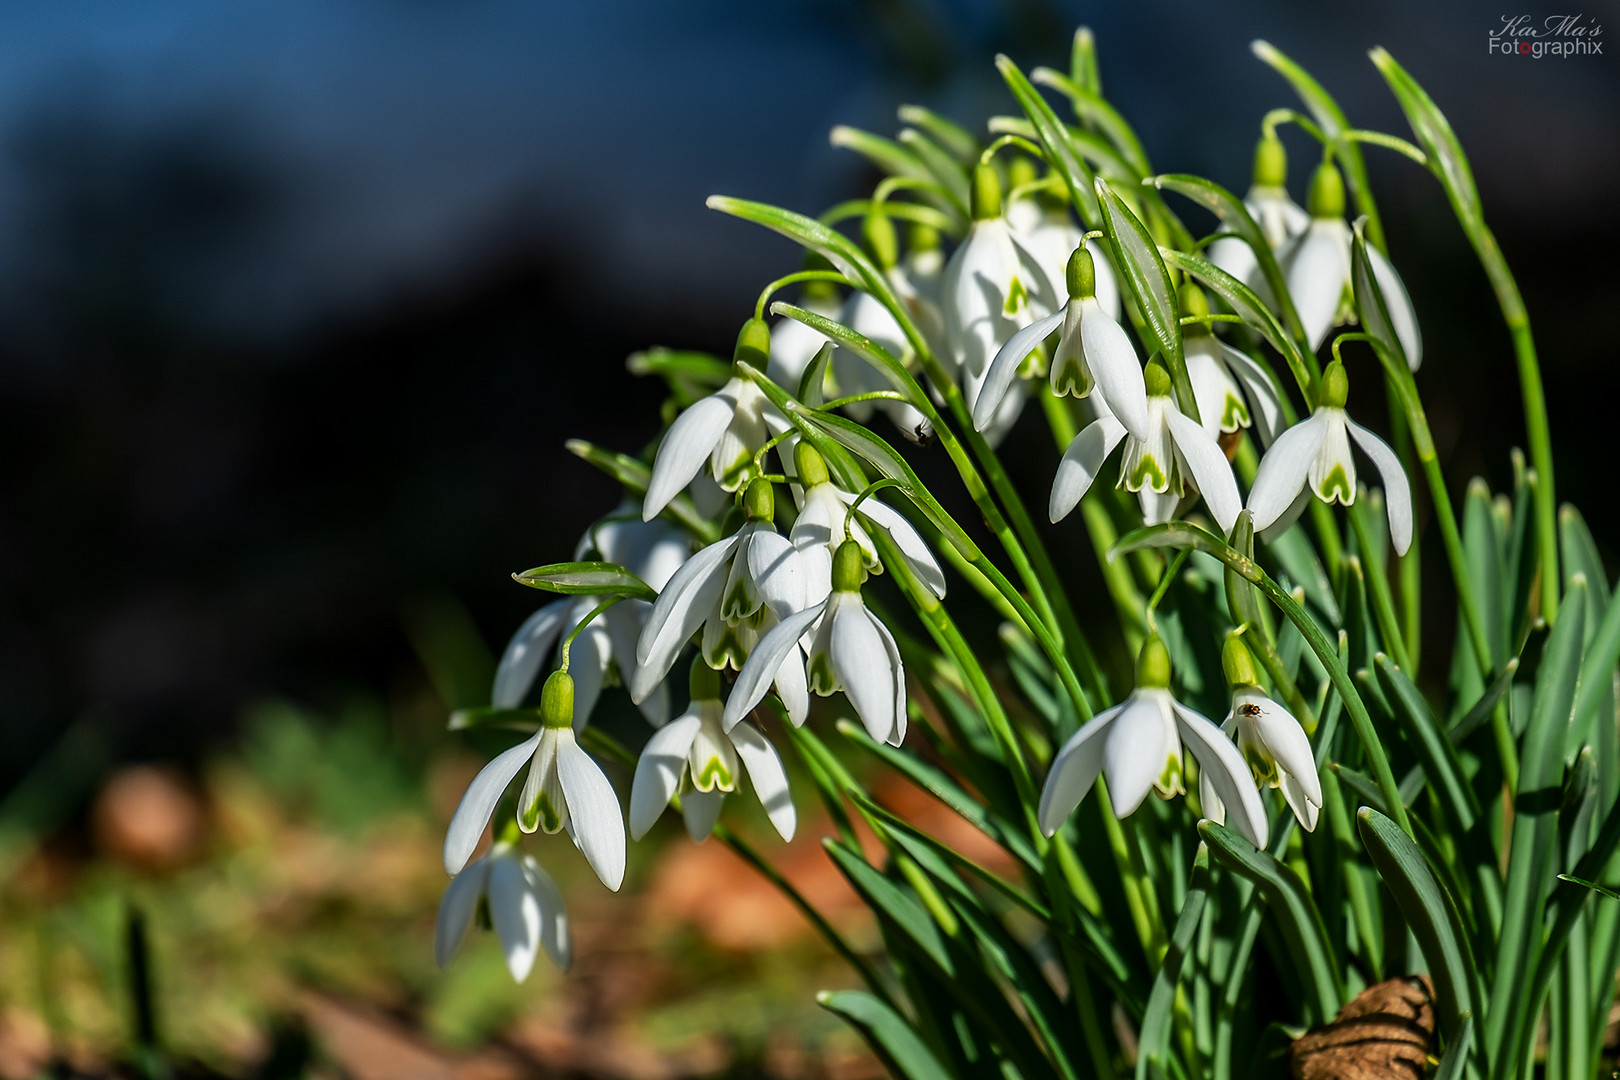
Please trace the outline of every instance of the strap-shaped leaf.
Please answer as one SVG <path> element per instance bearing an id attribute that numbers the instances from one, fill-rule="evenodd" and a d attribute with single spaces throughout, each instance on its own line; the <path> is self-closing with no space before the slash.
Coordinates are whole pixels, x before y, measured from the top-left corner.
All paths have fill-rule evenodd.
<path id="1" fill-rule="evenodd" d="M 838 125 L 831 129 L 828 141 L 835 147 L 851 149 L 882 171 L 890 175 L 925 180 L 933 179 L 930 169 L 913 152 L 886 137 L 845 125 Z"/>
<path id="2" fill-rule="evenodd" d="M 1067 76 L 1045 66 L 1032 70 L 1030 77 L 1034 83 L 1043 84 L 1058 90 L 1068 96 L 1077 117 L 1102 133 L 1129 165 L 1136 179 L 1144 178 L 1151 170 L 1144 148 L 1130 125 L 1119 112 L 1103 98 L 1079 85 Z"/>
<path id="3" fill-rule="evenodd" d="M 1464 1019 L 1462 1027 L 1442 1058 L 1433 1080 L 1461 1080 L 1466 1075 L 1473 1048 L 1473 1036 L 1474 1022 L 1471 1014 Z"/>
<path id="4" fill-rule="evenodd" d="M 1420 848 L 1386 816 L 1365 805 L 1357 813 L 1358 830 L 1378 873 L 1384 881 L 1423 952 L 1434 984 L 1438 1017 L 1443 1034 L 1454 1044 L 1462 1034 L 1465 1017 L 1473 1013 L 1480 998 L 1474 961 L 1455 901 L 1436 877 Z"/>
<path id="5" fill-rule="evenodd" d="M 817 1000 L 820 1005 L 844 1019 L 862 1035 L 893 1076 L 907 1080 L 954 1080 L 902 1015 L 881 1000 L 863 991 L 845 990 L 818 994 Z"/>
<path id="6" fill-rule="evenodd" d="M 1107 182 L 1099 178 L 1095 185 L 1105 231 L 1112 245 L 1116 264 L 1152 339 L 1167 361 L 1182 411 L 1195 421 L 1199 419 L 1185 365 L 1174 288 L 1157 244 L 1148 230 Z"/>
<path id="7" fill-rule="evenodd" d="M 1423 149 L 1460 217 L 1464 217 L 1477 226 L 1483 225 L 1479 196 L 1468 160 L 1447 119 L 1424 90 L 1386 50 L 1376 47 L 1369 54 L 1400 105 L 1419 144 Z"/>
<path id="8" fill-rule="evenodd" d="M 506 728 L 530 731 L 536 730 L 540 724 L 540 711 L 536 709 L 509 709 L 486 707 L 456 709 L 451 715 L 447 729 L 452 731 L 491 728 Z"/>
<path id="9" fill-rule="evenodd" d="M 981 150 L 979 141 L 973 134 L 950 119 L 922 106 L 903 104 L 898 109 L 898 118 L 903 123 L 912 125 L 924 131 L 943 148 L 965 165 L 975 161 Z"/>
<path id="10" fill-rule="evenodd" d="M 1383 232 L 1360 148 L 1354 141 L 1339 141 L 1342 134 L 1351 127 L 1342 109 L 1318 82 L 1295 62 L 1267 42 L 1258 39 L 1250 46 L 1257 57 L 1280 73 L 1292 86 L 1328 139 L 1337 142 L 1334 148 L 1359 211 L 1368 217 L 1370 237 L 1377 246 L 1383 248 Z"/>
<path id="11" fill-rule="evenodd" d="M 1365 219 L 1358 219 L 1354 225 L 1352 251 L 1352 291 L 1364 330 L 1383 344 L 1390 352 L 1410 368 L 1411 358 L 1407 356 L 1390 316 L 1388 303 L 1374 274 L 1366 249 L 1366 239 L 1364 235 Z"/>
<path id="12" fill-rule="evenodd" d="M 819 408 L 825 401 L 825 390 L 826 374 L 830 364 L 834 347 L 832 342 L 827 342 L 816 352 L 802 374 L 797 392 L 799 400 L 811 408 Z"/>
<path id="13" fill-rule="evenodd" d="M 1223 865 L 1253 882 L 1268 904 L 1306 990 L 1305 1015 L 1310 1023 L 1326 1023 L 1336 1015 L 1344 999 L 1338 972 L 1319 911 L 1297 874 L 1269 853 L 1257 848 L 1243 836 L 1211 820 L 1200 821 L 1198 829 L 1214 857 Z"/>
<path id="14" fill-rule="evenodd" d="M 511 575 L 518 583 L 537 589 L 564 594 L 603 595 L 617 595 L 650 601 L 656 599 L 658 593 L 623 566 L 606 562 L 584 561 L 552 564 L 537 567 Z"/>
<path id="15" fill-rule="evenodd" d="M 1208 848 L 1201 846 L 1195 857 L 1184 901 L 1172 934 L 1170 945 L 1154 981 L 1139 1029 L 1139 1046 L 1135 1076 L 1137 1080 L 1147 1080 L 1151 1066 L 1163 1067 L 1169 1046 L 1175 997 L 1182 970 L 1192 950 L 1196 933 L 1205 908 L 1209 883 Z"/>
<path id="16" fill-rule="evenodd" d="M 950 196 L 953 204 L 964 217 L 969 213 L 969 176 L 962 164 L 920 131 L 908 128 L 900 132 L 899 141 L 921 161 L 934 179 Z"/>
<path id="17" fill-rule="evenodd" d="M 1086 224 L 1095 228 L 1102 223 L 1092 171 L 1082 158 L 1070 137 L 1068 129 L 1058 118 L 1050 105 L 1012 60 L 1004 55 L 997 55 L 996 65 L 1012 93 L 1032 124 L 1053 165 L 1066 184 L 1073 204 Z"/>
<path id="18" fill-rule="evenodd" d="M 1374 658 L 1374 667 L 1396 718 L 1429 779 L 1431 788 L 1458 829 L 1464 832 L 1472 829 L 1480 816 L 1480 805 L 1464 773 L 1453 745 L 1416 686 L 1386 655 L 1379 653 Z"/>

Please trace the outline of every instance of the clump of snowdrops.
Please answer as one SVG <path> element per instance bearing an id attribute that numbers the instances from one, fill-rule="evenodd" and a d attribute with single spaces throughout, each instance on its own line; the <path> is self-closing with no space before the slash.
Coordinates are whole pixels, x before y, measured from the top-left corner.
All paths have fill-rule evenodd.
<path id="1" fill-rule="evenodd" d="M 1091 38 L 1080 30 L 1069 73 L 996 61 L 1017 109 L 976 132 L 909 105 L 896 139 L 841 127 L 832 136 L 885 174 L 873 192 L 814 217 L 723 196 L 708 205 L 791 238 L 807 249 L 804 267 L 764 286 L 729 361 L 662 349 L 632 357 L 632 370 L 668 381 L 670 423 L 640 457 L 571 442 L 618 485 L 623 501 L 583 536 L 573 558 L 514 576 L 558 595 L 518 630 L 502 659 L 489 708 L 458 713 L 454 723 L 531 731 L 477 775 L 449 826 L 437 952 L 444 963 L 480 916 L 522 980 L 541 950 L 566 967 L 571 955 L 564 901 L 525 837 L 566 832 L 608 889 L 621 887 L 626 847 L 675 807 L 694 841 L 716 836 L 786 891 L 864 985 L 820 998 L 859 1030 L 896 1075 L 905 1077 L 1328 1076 L 1594 1076 L 1620 961 L 1620 906 L 1600 895 L 1620 880 L 1620 763 L 1614 691 L 1620 624 L 1593 541 L 1573 508 L 1556 509 L 1545 405 L 1526 311 L 1483 215 L 1466 157 L 1438 107 L 1387 52 L 1370 55 L 1409 120 L 1413 139 L 1356 128 L 1312 76 L 1263 41 L 1254 48 L 1304 103 L 1263 116 L 1246 195 L 1199 176 L 1155 173 L 1130 126 L 1103 96 Z M 1363 152 L 1400 154 L 1437 184 L 1488 275 L 1509 334 L 1480 377 L 1517 365 L 1529 461 L 1514 450 L 1509 491 L 1444 477 L 1424 413 L 1423 338 L 1368 182 Z M 810 802 L 820 801 L 828 855 L 876 917 L 883 948 L 860 952 L 773 871 L 759 811 L 789 841 Z M 880 805 L 862 779 L 888 769 L 930 793 L 1003 849 L 1009 872 L 980 865 Z M 1458 614 L 1453 656 L 1424 656 L 1420 547 L 1435 543 Z M 1050 430 L 1050 490 L 1018 490 L 995 449 L 1017 423 Z M 600 693 L 619 685 L 651 725 L 639 752 L 588 726 Z M 1412 1010 L 1391 1026 L 1332 1027 L 1346 1003 L 1385 1001 L 1393 984 Z M 959 598 L 1001 620 L 993 640 L 958 623 Z M 1053 523 L 1077 513 L 1089 544 L 1036 524 L 1042 504 Z M 960 486 L 937 494 L 918 477 L 919 460 Z M 1282 131 L 1309 157 L 1291 166 Z M 494 846 L 471 861 L 493 817 Z M 1366 404 L 1380 382 L 1388 412 Z"/>

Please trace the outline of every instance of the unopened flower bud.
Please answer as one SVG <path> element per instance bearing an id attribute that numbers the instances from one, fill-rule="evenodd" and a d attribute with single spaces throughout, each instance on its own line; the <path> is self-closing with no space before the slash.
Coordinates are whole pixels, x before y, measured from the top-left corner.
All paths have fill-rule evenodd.
<path id="1" fill-rule="evenodd" d="M 1066 268 L 1066 285 L 1070 298 L 1080 298 L 1093 297 L 1095 293 L 1095 267 L 1093 258 L 1085 245 L 1081 243 L 1070 256 Z"/>
<path id="2" fill-rule="evenodd" d="M 1183 316 L 1198 317 L 1206 317 L 1211 313 L 1208 302 L 1202 288 L 1189 281 L 1183 284 L 1178 291 L 1178 305 Z"/>
<path id="3" fill-rule="evenodd" d="M 1321 381 L 1322 389 L 1319 405 L 1323 407 L 1341 409 L 1345 407 L 1348 394 L 1348 381 L 1347 374 L 1341 361 L 1333 359 L 1324 370 Z"/>
<path id="4" fill-rule="evenodd" d="M 911 223 L 908 233 L 908 240 L 909 248 L 913 254 L 940 250 L 941 244 L 939 231 L 931 226 L 920 223 Z"/>
<path id="5" fill-rule="evenodd" d="M 824 460 L 820 453 L 806 441 L 801 439 L 795 447 L 794 456 L 798 480 L 801 486 L 807 489 L 829 481 L 829 473 Z"/>
<path id="6" fill-rule="evenodd" d="M 858 543 L 853 540 L 845 540 L 839 546 L 834 556 L 832 572 L 832 587 L 835 592 L 858 592 L 867 577 L 864 555 Z"/>
<path id="7" fill-rule="evenodd" d="M 1161 639 L 1157 635 L 1146 637 L 1139 653 L 1136 671 L 1136 683 L 1138 689 L 1151 688 L 1166 689 L 1170 686 L 1171 664 L 1168 652 Z"/>
<path id="8" fill-rule="evenodd" d="M 558 670 L 549 676 L 542 688 L 540 708 L 540 719 L 543 726 L 549 728 L 567 728 L 572 726 L 574 711 L 574 681 L 566 671 Z"/>
<path id="9" fill-rule="evenodd" d="M 1159 396 L 1163 397 L 1171 394 L 1172 383 L 1169 373 L 1162 364 L 1155 360 L 1147 365 L 1144 371 L 1144 380 L 1147 397 Z"/>
<path id="10" fill-rule="evenodd" d="M 1286 184 L 1287 172 L 1287 154 L 1282 142 L 1274 133 L 1269 132 L 1263 135 L 1257 143 L 1254 158 L 1252 182 L 1254 186 L 1265 187 L 1281 187 Z"/>
<path id="11" fill-rule="evenodd" d="M 743 500 L 744 513 L 747 520 L 769 522 L 774 520 L 774 490 L 771 482 L 762 478 L 755 478 L 746 489 Z"/>
<path id="12" fill-rule="evenodd" d="M 1234 688 L 1258 686 L 1259 681 L 1252 654 L 1240 636 L 1235 633 L 1228 636 L 1223 644 L 1222 655 L 1222 665 L 1228 685 Z"/>
<path id="13" fill-rule="evenodd" d="M 768 363 L 770 348 L 770 328 L 762 319 L 751 319 L 744 323 L 738 337 L 734 353 L 734 362 L 748 364 L 757 370 L 764 371 Z"/>
<path id="14" fill-rule="evenodd" d="M 1323 162 L 1316 170 L 1311 179 L 1307 201 L 1308 212 L 1314 218 L 1338 219 L 1343 217 L 1345 210 L 1345 192 L 1343 179 L 1338 169 L 1330 162 Z"/>
<path id="15" fill-rule="evenodd" d="M 876 204 L 865 216 L 862 227 L 863 243 L 880 270 L 887 271 L 893 268 L 898 261 L 898 237 L 892 221 Z"/>
<path id="16" fill-rule="evenodd" d="M 1016 188 L 1033 183 L 1037 178 L 1035 163 L 1028 157 L 1020 154 L 1013 157 L 1008 167 L 1008 183 L 1011 188 Z"/>
<path id="17" fill-rule="evenodd" d="M 993 166 L 988 163 L 982 162 L 975 167 L 972 180 L 971 201 L 972 216 L 974 221 L 998 218 L 1002 215 L 1002 194 L 1001 185 Z"/>

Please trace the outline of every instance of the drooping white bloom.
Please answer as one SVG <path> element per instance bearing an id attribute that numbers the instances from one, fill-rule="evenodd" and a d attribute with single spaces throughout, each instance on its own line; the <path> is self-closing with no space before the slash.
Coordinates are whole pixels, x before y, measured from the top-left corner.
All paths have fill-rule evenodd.
<path id="1" fill-rule="evenodd" d="M 1097 715 L 1066 742 L 1054 759 L 1041 794 L 1037 820 L 1046 835 L 1052 835 L 1091 789 L 1099 775 L 1105 775 L 1116 816 L 1122 818 L 1134 812 L 1154 789 L 1165 799 L 1184 792 L 1183 746 L 1188 749 L 1234 819 L 1233 826 L 1258 847 L 1266 845 L 1269 832 L 1263 806 L 1248 765 L 1234 744 L 1209 719 L 1177 702 L 1168 688 L 1170 669 L 1168 654 L 1159 638 L 1149 637 L 1138 660 L 1138 687 L 1124 702 Z"/>
<path id="2" fill-rule="evenodd" d="M 481 902 L 487 902 L 489 918 L 501 946 L 509 972 L 520 984 L 527 978 L 542 947 L 560 969 L 567 970 L 571 962 L 571 941 L 563 897 L 555 882 L 535 860 L 509 843 L 497 842 L 489 853 L 462 869 L 446 888 L 438 913 L 434 945 L 436 963 L 442 968 L 447 966 L 459 948 L 476 917 Z"/>
<path id="3" fill-rule="evenodd" d="M 1067 268 L 1074 252 L 1084 244 L 1094 261 L 1094 296 L 1101 309 L 1113 320 L 1120 316 L 1120 292 L 1112 268 L 1099 241 L 1095 238 L 1085 242 L 1083 232 L 1075 223 L 1065 198 L 1047 193 L 1036 196 L 1010 199 L 1007 210 L 1007 219 L 1015 238 L 1030 253 L 1053 287 L 1062 287 L 1067 281 Z M 1075 291 L 1071 286 L 1059 299 L 1060 305 L 1074 299 Z"/>
<path id="4" fill-rule="evenodd" d="M 826 337 L 806 324 L 790 318 L 782 318 L 772 328 L 767 374 L 772 380 L 792 393 L 797 391 L 805 371 L 816 354 L 829 341 Z M 830 284 L 818 280 L 806 284 L 799 306 L 830 319 L 838 318 L 842 306 Z"/>
<path id="5" fill-rule="evenodd" d="M 725 490 L 734 491 L 751 477 L 754 457 L 770 437 L 769 421 L 783 423 L 756 384 L 739 374 L 732 377 L 717 392 L 697 401 L 679 415 L 664 436 L 656 453 L 643 506 L 643 520 L 653 520 L 708 462 L 712 478 Z M 746 362 L 762 370 L 769 366 L 770 330 L 762 320 L 750 319 L 743 327 L 736 347 L 736 360 Z"/>
<path id="6" fill-rule="evenodd" d="M 1096 260 L 1086 248 L 1078 246 L 1071 251 L 1065 274 L 1070 297 L 1062 310 L 1035 321 L 1012 335 L 996 354 L 973 408 L 974 426 L 982 430 L 995 423 L 1002 402 L 1030 351 L 1061 325 L 1063 330 L 1049 367 L 1049 386 L 1057 397 L 1070 393 L 1086 398 L 1096 386 L 1111 413 L 1137 438 L 1149 438 L 1148 406 L 1142 367 L 1128 335 L 1095 296 Z"/>
<path id="7" fill-rule="evenodd" d="M 866 576 L 865 558 L 856 540 L 842 542 L 833 561 L 831 594 L 812 607 L 787 617 L 761 639 L 733 687 L 722 717 L 722 726 L 730 731 L 762 700 L 771 683 L 773 670 L 797 647 L 801 636 L 814 632 L 809 659 L 810 689 L 824 697 L 842 689 L 871 737 L 898 747 L 904 739 L 907 721 L 904 670 L 898 648 L 888 629 L 865 606 L 859 589 Z"/>
<path id="8" fill-rule="evenodd" d="M 1316 349 L 1349 308 L 1352 262 L 1352 232 L 1344 220 L 1343 180 L 1335 167 L 1325 162 L 1313 176 L 1309 202 L 1312 219 L 1306 231 L 1291 242 L 1282 259 L 1289 291 L 1311 348 Z M 1368 244 L 1368 259 L 1411 371 L 1420 367 L 1422 343 L 1411 302 L 1400 276 L 1384 254 Z"/>
<path id="9" fill-rule="evenodd" d="M 757 642 L 781 617 L 804 608 L 807 579 L 799 553 L 789 541 L 776 532 L 772 523 L 774 498 L 769 480 L 757 479 L 751 482 L 744 504 L 748 519 L 738 532 L 698 551 L 670 578 L 653 604 L 635 648 L 635 673 L 629 683 L 631 698 L 640 702 L 662 685 L 679 652 L 699 629 L 703 630 L 701 652 L 705 661 L 716 670 L 728 665 L 740 669 Z M 802 656 L 797 651 L 784 660 L 774 679 L 779 694 L 795 724 L 803 724 L 809 706 Z"/>
<path id="10" fill-rule="evenodd" d="M 603 688 L 615 674 L 626 686 L 635 683 L 636 644 L 653 605 L 638 599 L 623 599 L 578 632 L 570 649 L 570 671 L 575 683 L 576 719 L 583 729 Z M 576 549 L 576 559 L 594 552 L 605 561 L 624 566 L 655 590 L 662 588 L 687 559 L 691 546 L 684 532 L 664 520 L 642 521 L 633 504 L 626 504 L 587 530 Z M 502 655 L 494 681 L 491 702 L 497 708 L 519 708 L 563 641 L 598 606 L 600 596 L 567 597 L 545 604 L 517 629 Z M 670 709 L 667 689 L 657 681 L 636 700 L 648 720 L 656 725 L 668 720 Z"/>
<path id="11" fill-rule="evenodd" d="M 945 262 L 937 230 L 925 225 L 913 224 L 909 232 L 909 241 L 905 255 L 892 273 L 891 279 L 897 294 L 905 305 L 913 321 L 935 356 L 948 357 L 950 351 L 946 341 L 941 303 L 942 279 Z"/>
<path id="12" fill-rule="evenodd" d="M 891 312 L 878 299 L 858 289 L 847 298 L 840 317 L 841 322 L 904 362 L 912 351 L 901 327 Z M 849 349 L 835 346 L 831 361 L 832 375 L 839 397 L 845 397 L 896 389 L 879 370 Z M 879 402 L 857 402 L 847 405 L 843 411 L 863 425 L 869 421 L 875 406 L 880 408 L 910 441 L 924 441 L 932 435 L 932 426 L 918 409 L 908 402 L 887 400 Z"/>
<path id="13" fill-rule="evenodd" d="M 1214 438 L 1254 425 L 1263 445 L 1269 445 L 1280 431 L 1282 408 L 1277 389 L 1263 368 L 1249 356 L 1220 340 L 1208 327 L 1195 322 L 1184 328 L 1184 359 L 1203 429 Z M 1207 300 L 1199 287 L 1187 282 L 1180 290 L 1181 309 L 1184 316 L 1203 316 L 1209 313 Z"/>
<path id="14" fill-rule="evenodd" d="M 832 483 L 824 460 L 814 448 L 801 441 L 795 448 L 797 478 L 803 492 L 800 510 L 788 537 L 801 558 L 800 570 L 805 581 L 802 607 L 814 605 L 826 599 L 832 590 L 833 557 L 846 537 L 856 542 L 870 572 L 882 573 L 876 547 L 861 517 L 887 532 L 914 574 L 934 594 L 943 599 L 947 588 L 943 572 L 924 539 L 902 515 L 872 495 L 861 501 L 857 513 L 851 517 L 851 508 L 858 497 Z"/>
<path id="15" fill-rule="evenodd" d="M 1288 805 L 1305 831 L 1313 831 L 1324 801 L 1315 756 L 1301 724 L 1285 709 L 1260 689 L 1251 653 L 1240 637 L 1234 634 L 1223 644 L 1223 667 L 1232 691 L 1232 707 L 1221 728 L 1237 745 L 1250 767 L 1257 785 L 1281 789 Z M 1200 776 L 1200 797 L 1206 817 L 1224 824 L 1226 807 L 1212 784 Z"/>
<path id="16" fill-rule="evenodd" d="M 503 752 L 483 768 L 468 787 L 450 822 L 444 845 L 444 862 L 447 873 L 458 874 L 472 855 L 503 793 L 526 763 L 531 767 L 517 804 L 517 821 L 523 832 L 566 830 L 604 885 L 616 892 L 622 882 L 625 862 L 624 824 L 617 797 L 602 770 L 578 744 L 573 731 L 573 679 L 560 670 L 549 677 L 542 692 L 541 727 L 531 738 Z"/>
<path id="17" fill-rule="evenodd" d="M 1230 531 L 1242 506 L 1232 469 L 1218 443 L 1204 429 L 1181 413 L 1172 400 L 1169 374 L 1155 362 L 1146 371 L 1148 438 L 1137 438 L 1106 409 L 1072 441 L 1060 462 L 1050 495 L 1049 516 L 1055 523 L 1071 512 L 1093 483 L 1103 464 L 1122 440 L 1125 444 L 1120 470 L 1120 485 L 1137 493 L 1147 525 L 1169 521 L 1189 487 L 1200 493 L 1223 533 Z"/>
<path id="18" fill-rule="evenodd" d="M 974 172 L 973 220 L 967 235 L 948 261 L 942 284 L 942 304 L 949 363 L 960 380 L 968 408 L 974 409 L 993 358 L 1007 339 L 1032 320 L 1054 313 L 1060 306 L 1055 287 L 1032 255 L 1015 239 L 1002 212 L 999 182 L 990 166 L 981 164 Z M 1009 430 L 1024 404 L 1020 388 L 1002 397 L 995 421 L 984 428 L 992 444 Z"/>
<path id="19" fill-rule="evenodd" d="M 1256 531 L 1266 530 L 1282 520 L 1291 519 L 1311 491 L 1326 503 L 1338 502 L 1349 507 L 1355 500 L 1357 485 L 1356 469 L 1349 446 L 1352 439 L 1372 461 L 1383 479 L 1391 542 L 1398 554 L 1404 555 L 1412 543 L 1413 513 L 1409 481 L 1397 455 L 1380 437 L 1349 419 L 1344 407 L 1348 390 L 1343 364 L 1334 360 L 1323 373 L 1321 403 L 1310 417 L 1281 434 L 1262 457 L 1248 503 Z"/>
<path id="20" fill-rule="evenodd" d="M 682 812 L 690 838 L 700 842 L 711 833 L 726 794 L 738 790 L 743 767 L 771 822 L 785 841 L 793 839 L 796 817 L 782 760 L 773 745 L 755 726 L 744 719 L 726 731 L 721 722 L 723 711 L 718 674 L 700 662 L 693 665 L 691 702 L 683 714 L 652 735 L 638 760 L 630 802 L 630 828 L 633 839 L 641 840 L 685 782 L 690 786 L 682 795 Z"/>
<path id="21" fill-rule="evenodd" d="M 1281 251 L 1289 241 L 1305 231 L 1310 223 L 1310 215 L 1291 199 L 1286 187 L 1287 169 L 1286 150 L 1274 133 L 1266 132 L 1256 146 L 1252 184 L 1244 199 L 1245 207 L 1272 251 Z M 1210 261 L 1250 287 L 1268 304 L 1274 301 L 1268 284 L 1260 273 L 1258 257 L 1247 242 L 1235 236 L 1227 235 L 1215 241 L 1207 250 Z"/>

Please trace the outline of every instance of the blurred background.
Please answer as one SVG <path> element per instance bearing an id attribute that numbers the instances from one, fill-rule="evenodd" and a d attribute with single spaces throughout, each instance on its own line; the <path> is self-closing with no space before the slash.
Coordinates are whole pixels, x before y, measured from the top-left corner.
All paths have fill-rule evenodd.
<path id="1" fill-rule="evenodd" d="M 449 708 L 485 701 L 494 655 L 542 597 L 511 582 L 510 571 L 568 557 L 582 529 L 618 501 L 609 483 L 561 448 L 570 435 L 634 453 L 655 436 L 661 388 L 626 374 L 624 357 L 651 344 L 728 351 L 761 283 L 800 264 L 792 244 L 702 207 L 718 191 L 815 213 L 871 184 L 862 160 L 826 142 L 835 122 L 892 133 L 896 105 L 915 101 L 974 124 L 1012 108 L 990 59 L 1063 67 L 1076 23 L 1095 28 L 1106 94 L 1136 126 L 1157 169 L 1202 173 L 1242 191 L 1261 113 L 1296 101 L 1246 46 L 1263 35 L 1314 72 L 1360 126 L 1407 133 L 1365 50 L 1382 43 L 1432 92 L 1471 154 L 1488 218 L 1522 283 L 1543 357 L 1563 495 L 1578 495 L 1600 544 L 1620 536 L 1610 485 L 1620 214 L 1620 58 L 1492 58 L 1486 37 L 1512 9 L 1474 2 L 1344 4 L 917 0 L 556 4 L 531 0 L 19 0 L 0 9 L 0 455 L 0 999 L 0 1077 L 161 1071 L 226 1076 L 873 1075 L 874 1066 L 809 997 L 847 977 L 719 845 L 638 849 L 625 896 L 602 892 L 562 840 L 536 848 L 570 890 L 579 961 L 566 978 L 544 967 L 515 989 L 486 939 L 443 976 L 430 962 L 443 821 L 489 747 L 443 732 Z M 1430 415 L 1453 484 L 1479 473 L 1501 490 L 1523 430 L 1507 335 L 1437 185 L 1398 156 L 1368 152 L 1392 247 L 1424 327 Z M 1011 442 L 1029 490 L 1043 490 L 1056 455 L 1036 431 Z M 838 906 L 809 825 L 789 864 Z M 1609 2 L 1585 12 L 1599 26 L 1620 12 Z M 1299 198 L 1306 146 L 1294 141 Z"/>

